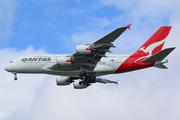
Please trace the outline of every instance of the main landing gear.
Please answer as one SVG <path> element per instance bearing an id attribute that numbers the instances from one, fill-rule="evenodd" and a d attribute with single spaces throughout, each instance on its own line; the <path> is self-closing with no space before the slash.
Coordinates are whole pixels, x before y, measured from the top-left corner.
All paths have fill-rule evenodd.
<path id="1" fill-rule="evenodd" d="M 95 83 L 96 81 L 96 77 L 95 73 L 87 73 L 83 71 L 84 72 L 82 72 L 79 74 L 80 78 L 82 81 L 79 82 L 80 85 L 85 84 L 87 84 L 88 87 L 90 84 L 91 83 Z"/>
<path id="2" fill-rule="evenodd" d="M 17 73 L 13 73 L 15 77 L 14 78 L 15 82 L 17 79 Z"/>

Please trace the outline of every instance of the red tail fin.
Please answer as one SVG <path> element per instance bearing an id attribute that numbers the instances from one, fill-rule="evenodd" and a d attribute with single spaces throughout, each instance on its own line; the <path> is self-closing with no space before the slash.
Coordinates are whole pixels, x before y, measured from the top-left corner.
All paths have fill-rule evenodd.
<path id="1" fill-rule="evenodd" d="M 132 55 L 123 62 L 125 64 L 121 64 L 117 70 L 116 69 L 116 73 L 128 72 L 129 71 L 140 69 L 152 66 L 154 66 L 155 62 L 142 62 L 142 60 L 148 58 L 161 50 L 165 42 L 165 39 L 168 35 L 172 27 L 170 26 L 162 26 L 164 27 L 160 27 L 146 42 Z"/>
<path id="2" fill-rule="evenodd" d="M 172 27 L 173 26 L 162 26 L 164 27 L 160 27 L 147 41 L 134 53 L 134 55 L 138 55 L 142 56 L 146 55 L 150 56 L 160 51 L 161 51 L 162 48 L 165 42 L 165 38 L 167 37 Z"/>

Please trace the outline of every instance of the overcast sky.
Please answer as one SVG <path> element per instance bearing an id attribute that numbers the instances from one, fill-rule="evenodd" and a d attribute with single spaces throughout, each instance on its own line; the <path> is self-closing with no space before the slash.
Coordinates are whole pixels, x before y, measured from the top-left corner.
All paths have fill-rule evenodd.
<path id="1" fill-rule="evenodd" d="M 179 38 L 180 24 L 180 0 L 92 0 L 88 1 L 80 0 L 16 0 L 0 0 L 0 53 L 1 57 L 0 62 L 0 72 L 1 76 L 0 83 L 0 120 L 20 120 L 24 119 L 29 120 L 70 120 L 74 119 L 79 120 L 90 120 L 94 119 L 109 120 L 173 120 L 180 120 L 180 76 L 179 72 L 180 60 L 180 42 Z M 111 75 L 103 76 L 112 80 L 119 80 L 119 85 L 111 84 L 94 84 L 87 89 L 79 90 L 75 90 L 72 85 L 66 86 L 56 86 L 55 76 L 47 75 L 38 75 L 18 74 L 18 80 L 14 82 L 12 74 L 5 71 L 4 66 L 10 61 L 15 58 L 23 55 L 38 54 L 62 54 L 66 53 L 71 54 L 75 52 L 75 46 L 81 44 L 91 43 L 99 39 L 115 29 L 119 27 L 124 27 L 132 22 L 131 30 L 126 30 L 115 42 L 116 48 L 110 49 L 114 52 L 111 54 L 133 54 L 160 26 L 172 26 L 172 29 L 163 48 L 176 46 L 177 48 L 167 57 L 170 61 L 166 65 L 169 69 L 165 70 L 154 68 L 150 68 L 122 74 Z"/>

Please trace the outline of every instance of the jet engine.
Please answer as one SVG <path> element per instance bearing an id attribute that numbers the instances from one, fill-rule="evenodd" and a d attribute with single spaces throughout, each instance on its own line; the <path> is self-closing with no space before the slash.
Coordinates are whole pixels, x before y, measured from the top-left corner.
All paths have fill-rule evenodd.
<path id="1" fill-rule="evenodd" d="M 77 45 L 76 48 L 76 53 L 81 54 L 91 54 L 92 50 L 92 46 L 88 45 Z"/>
<path id="2" fill-rule="evenodd" d="M 62 86 L 66 85 L 70 85 L 72 81 L 70 77 L 63 76 L 61 77 L 56 78 L 56 81 L 57 85 Z"/>
<path id="3" fill-rule="evenodd" d="M 79 82 L 81 81 L 78 80 L 74 82 L 73 81 L 74 89 L 83 89 L 88 87 L 86 82 L 84 85 L 83 82 L 80 86 Z"/>
<path id="4" fill-rule="evenodd" d="M 56 60 L 57 64 L 61 66 L 67 66 L 72 64 L 72 60 L 71 57 L 57 57 Z"/>

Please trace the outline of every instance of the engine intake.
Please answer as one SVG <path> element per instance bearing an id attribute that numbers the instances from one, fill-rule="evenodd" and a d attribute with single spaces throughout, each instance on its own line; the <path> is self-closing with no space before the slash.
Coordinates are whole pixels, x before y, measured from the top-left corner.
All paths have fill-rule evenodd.
<path id="1" fill-rule="evenodd" d="M 56 80 L 57 85 L 62 86 L 66 85 L 70 85 L 71 83 L 71 78 L 69 77 L 64 76 L 60 77 L 57 77 Z"/>
<path id="2" fill-rule="evenodd" d="M 92 50 L 92 46 L 88 45 L 77 45 L 76 48 L 76 53 L 81 54 L 91 54 Z"/>
<path id="3" fill-rule="evenodd" d="M 71 57 L 57 57 L 56 60 L 57 64 L 61 66 L 67 66 L 72 64 L 72 60 Z"/>
<path id="4" fill-rule="evenodd" d="M 89 86 L 85 83 L 84 85 L 83 82 L 80 86 L 79 82 L 81 81 L 78 80 L 74 82 L 73 81 L 74 89 L 83 89 L 88 87 Z"/>

